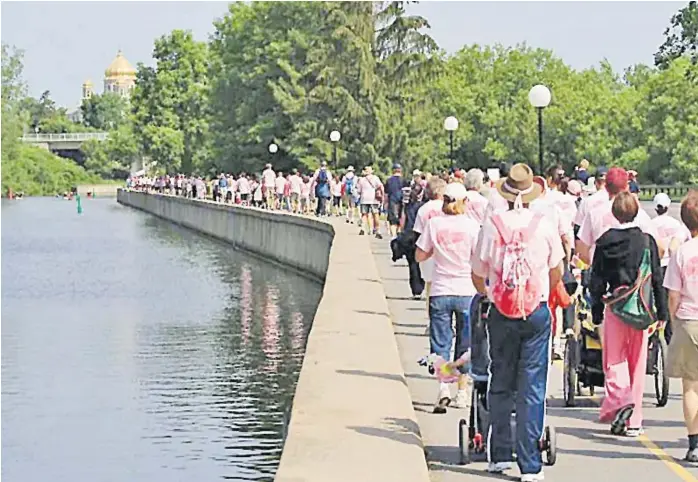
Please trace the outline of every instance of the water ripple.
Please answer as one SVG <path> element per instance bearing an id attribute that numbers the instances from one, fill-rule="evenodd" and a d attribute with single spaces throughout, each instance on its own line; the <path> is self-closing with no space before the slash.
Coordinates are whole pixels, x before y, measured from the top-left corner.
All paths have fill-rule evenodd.
<path id="1" fill-rule="evenodd" d="M 107 200 L 84 200 L 84 215 L 76 216 L 73 203 L 52 199 L 26 199 L 20 202 L 2 202 L 2 263 L 2 480 L 69 482 L 85 480 L 113 481 L 210 480 L 271 481 L 282 450 L 284 413 L 291 402 L 310 324 L 322 290 L 313 282 L 232 251 L 228 247 Z"/>

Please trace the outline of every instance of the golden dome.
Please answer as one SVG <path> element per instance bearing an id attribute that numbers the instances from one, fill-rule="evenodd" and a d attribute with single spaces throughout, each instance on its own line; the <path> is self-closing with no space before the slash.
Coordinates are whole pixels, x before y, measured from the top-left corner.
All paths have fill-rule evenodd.
<path id="1" fill-rule="evenodd" d="M 116 57 L 105 71 L 105 77 L 135 77 L 136 71 L 122 54 L 121 50 L 119 50 Z"/>
<path id="2" fill-rule="evenodd" d="M 83 84 L 83 86 L 87 87 L 88 86 L 93 86 L 93 84 L 91 80 L 92 79 L 87 79 Z"/>

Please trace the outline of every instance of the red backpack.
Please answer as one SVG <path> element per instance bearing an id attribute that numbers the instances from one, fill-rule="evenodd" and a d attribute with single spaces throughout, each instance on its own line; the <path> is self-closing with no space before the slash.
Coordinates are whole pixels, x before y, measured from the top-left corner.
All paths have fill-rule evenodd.
<path id="1" fill-rule="evenodd" d="M 528 225 L 517 229 L 512 229 L 505 225 L 500 213 L 495 215 L 491 218 L 500 237 L 500 244 L 504 250 L 502 269 L 498 274 L 492 288 L 493 302 L 499 312 L 507 318 L 518 319 L 524 319 L 537 309 L 541 302 L 542 288 L 538 274 L 534 270 L 533 256 L 530 249 L 530 242 L 542 218 L 542 214 L 536 212 Z"/>

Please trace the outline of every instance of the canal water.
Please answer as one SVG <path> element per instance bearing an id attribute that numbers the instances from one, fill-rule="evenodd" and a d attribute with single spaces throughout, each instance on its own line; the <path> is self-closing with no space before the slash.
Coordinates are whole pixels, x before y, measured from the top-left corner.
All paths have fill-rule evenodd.
<path id="1" fill-rule="evenodd" d="M 118 204 L 112 199 L 83 199 L 84 214 L 77 215 L 75 201 L 47 198 L 30 198 L 2 203 L 2 482 L 48 481 L 55 482 L 131 482 L 239 480 L 273 480 L 282 448 L 284 413 L 291 403 L 312 319 L 321 295 L 320 284 L 235 251 L 228 246 Z"/>

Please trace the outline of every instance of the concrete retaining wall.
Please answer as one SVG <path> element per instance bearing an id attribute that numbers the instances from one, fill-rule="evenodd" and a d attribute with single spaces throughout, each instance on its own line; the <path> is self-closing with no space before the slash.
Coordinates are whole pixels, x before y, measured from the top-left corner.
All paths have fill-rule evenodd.
<path id="1" fill-rule="evenodd" d="M 86 197 L 87 193 L 91 193 L 95 195 L 95 197 L 115 197 L 120 186 L 116 184 L 101 184 L 89 185 L 78 185 L 77 188 L 79 194 Z"/>
<path id="2" fill-rule="evenodd" d="M 117 197 L 119 202 L 215 237 L 325 280 L 323 295 L 314 318 L 296 390 L 285 444 L 275 482 L 430 482 L 420 432 L 402 367 L 385 295 L 367 236 L 358 236 L 356 227 L 335 219 L 333 223 L 287 214 L 162 195 L 120 190 Z"/>
<path id="3" fill-rule="evenodd" d="M 329 253 L 334 233 L 333 227 L 329 223 L 292 214 L 276 213 L 254 208 L 220 204 L 210 201 L 193 200 L 180 197 L 119 189 L 117 199 L 119 203 L 145 211 L 149 213 L 230 243 L 236 247 L 249 251 L 266 259 L 284 264 L 310 275 L 320 280 L 324 280 L 327 272 Z"/>

